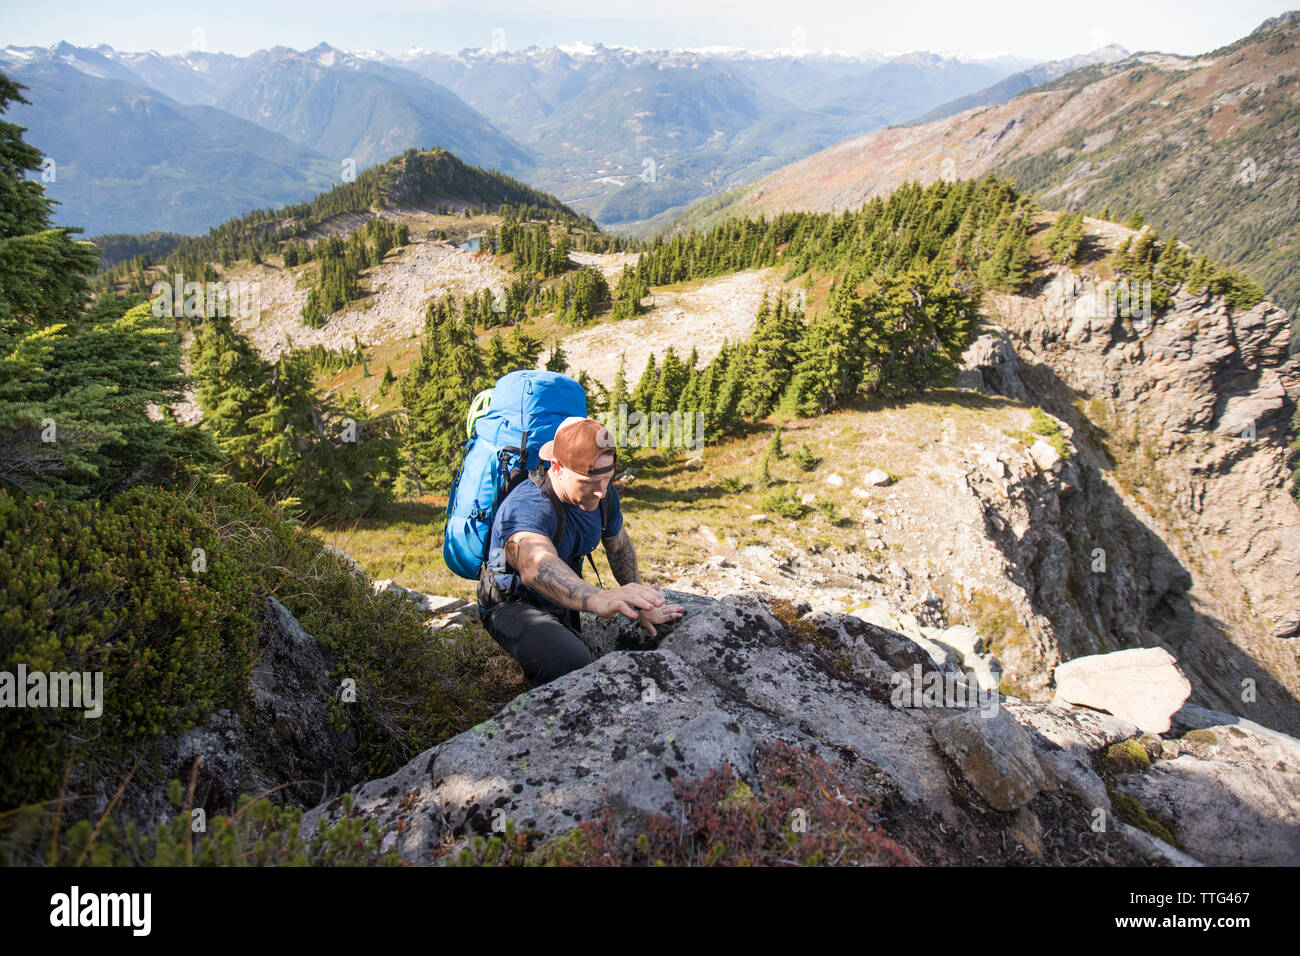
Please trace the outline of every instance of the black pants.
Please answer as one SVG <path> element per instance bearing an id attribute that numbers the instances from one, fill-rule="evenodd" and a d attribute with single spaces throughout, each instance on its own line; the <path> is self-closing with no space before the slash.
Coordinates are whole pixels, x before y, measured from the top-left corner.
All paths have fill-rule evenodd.
<path id="1" fill-rule="evenodd" d="M 593 658 L 587 646 L 579 636 L 581 625 L 579 612 L 568 609 L 565 622 L 530 601 L 517 598 L 486 608 L 479 604 L 480 621 L 497 643 L 519 663 L 531 687 L 546 683 L 592 662 Z"/>

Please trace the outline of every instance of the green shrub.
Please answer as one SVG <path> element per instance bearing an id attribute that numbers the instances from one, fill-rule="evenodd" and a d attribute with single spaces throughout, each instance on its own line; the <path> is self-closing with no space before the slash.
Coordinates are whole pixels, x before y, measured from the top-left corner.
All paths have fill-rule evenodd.
<path id="1" fill-rule="evenodd" d="M 795 520 L 801 519 L 808 510 L 791 487 L 783 491 L 773 492 L 762 499 L 759 504 L 760 511 L 773 513 Z"/>
<path id="2" fill-rule="evenodd" d="M 109 817 L 101 822 L 82 819 L 63 827 L 57 807 L 31 804 L 0 818 L 0 866 L 29 865 L 78 866 L 392 866 L 400 862 L 396 853 L 381 853 L 382 835 L 374 821 L 364 821 L 352 815 L 352 795 L 344 794 L 345 817 L 331 827 L 322 820 L 315 833 L 304 839 L 300 832 L 301 810 L 242 795 L 233 814 L 208 817 L 201 832 L 193 832 L 189 803 L 180 799 L 180 781 L 172 780 L 172 802 L 179 812 L 148 835 L 133 826 L 120 827 Z"/>
<path id="3" fill-rule="evenodd" d="M 1063 460 L 1070 457 L 1070 450 L 1058 422 L 1039 407 L 1034 407 L 1031 411 L 1032 420 L 1030 430 L 1033 434 L 1045 437 L 1057 452 Z"/>
<path id="4" fill-rule="evenodd" d="M 47 498 L 15 498 L 0 490 L 0 592 L 6 595 L 0 614 L 0 669 L 14 674 L 19 661 L 30 671 L 103 671 L 103 717 L 88 720 L 81 710 L 50 708 L 5 709 L 0 740 L 6 758 L 0 771 L 0 809 L 55 797 L 68 763 L 82 768 L 84 779 L 120 778 L 151 741 L 185 731 L 219 708 L 244 712 L 266 595 L 274 594 L 337 661 L 334 678 L 356 681 L 356 702 L 335 701 L 334 720 L 356 732 L 355 758 L 368 778 L 391 773 L 418 752 L 479 722 L 504 702 L 486 699 L 481 687 L 501 651 L 476 627 L 446 628 L 433 640 L 418 609 L 397 595 L 374 593 L 367 579 L 354 573 L 315 538 L 243 485 L 228 481 L 197 486 L 185 496 L 156 488 L 135 488 L 109 503 L 56 503 Z M 196 549 L 202 549 L 204 570 L 195 570 Z M 137 781 L 157 771 L 143 765 Z"/>
<path id="5" fill-rule="evenodd" d="M 356 680 L 357 701 L 338 708 L 340 724 L 347 719 L 358 736 L 358 755 L 369 778 L 391 773 L 419 752 L 474 725 L 494 712 L 505 702 L 485 699 L 483 673 L 502 652 L 478 626 L 443 628 L 433 640 L 420 612 L 406 599 L 391 593 L 375 594 L 368 580 L 355 574 L 323 548 L 322 540 L 289 522 L 247 487 L 232 482 L 207 492 L 216 517 L 235 537 L 229 544 L 262 582 L 337 661 L 334 678 Z"/>
<path id="6" fill-rule="evenodd" d="M 806 472 L 814 470 L 822 460 L 815 455 L 806 443 L 803 443 L 791 457 L 792 461 L 802 470 Z"/>
<path id="7" fill-rule="evenodd" d="M 50 497 L 16 498 L 0 489 L 0 590 L 6 597 L 0 616 L 0 669 L 15 674 L 21 661 L 29 672 L 103 672 L 103 716 L 89 719 L 81 709 L 47 707 L 6 710 L 0 740 L 6 758 L 0 773 L 0 800 L 6 806 L 49 795 L 57 788 L 66 760 L 88 758 L 111 762 L 125 756 L 136 741 L 184 731 L 216 707 L 232 706 L 245 699 L 256 642 L 262 589 L 240 560 L 224 547 L 216 530 L 189 501 L 156 488 L 137 487 L 108 503 L 55 503 Z"/>

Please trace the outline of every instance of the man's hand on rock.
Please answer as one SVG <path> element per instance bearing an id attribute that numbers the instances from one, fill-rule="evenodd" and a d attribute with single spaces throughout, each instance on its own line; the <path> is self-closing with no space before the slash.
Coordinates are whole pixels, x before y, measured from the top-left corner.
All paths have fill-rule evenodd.
<path id="1" fill-rule="evenodd" d="M 588 606 L 589 610 L 600 618 L 609 618 L 620 613 L 631 619 L 637 619 L 640 611 L 663 607 L 665 602 L 657 588 L 638 583 L 629 583 L 615 589 L 605 590 L 591 597 Z"/>
<path id="2" fill-rule="evenodd" d="M 652 637 L 657 636 L 656 625 L 679 619 L 682 615 L 683 607 L 675 604 L 667 604 L 644 610 L 638 614 L 638 622 L 647 629 Z"/>

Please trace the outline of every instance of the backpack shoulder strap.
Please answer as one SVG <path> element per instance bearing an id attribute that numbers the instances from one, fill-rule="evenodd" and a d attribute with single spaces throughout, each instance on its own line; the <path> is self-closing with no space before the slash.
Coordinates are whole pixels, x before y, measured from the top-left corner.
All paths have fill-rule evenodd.
<path id="1" fill-rule="evenodd" d="M 548 471 L 539 469 L 529 473 L 529 477 L 544 493 L 550 501 L 557 517 L 557 527 L 551 538 L 553 545 L 558 552 L 559 545 L 562 540 L 566 525 L 566 515 L 550 482 Z"/>
<path id="2" fill-rule="evenodd" d="M 565 510 L 562 506 L 550 482 L 549 471 L 540 469 L 529 476 L 546 495 L 551 502 L 557 516 L 557 529 L 551 539 L 557 551 L 562 540 L 566 524 Z M 603 541 L 605 528 L 608 522 L 609 500 L 607 496 L 601 500 L 600 508 L 601 520 L 601 537 Z M 601 588 L 605 587 L 591 552 L 587 552 L 586 556 Z M 581 558 L 580 556 L 578 572 L 581 576 Z"/>

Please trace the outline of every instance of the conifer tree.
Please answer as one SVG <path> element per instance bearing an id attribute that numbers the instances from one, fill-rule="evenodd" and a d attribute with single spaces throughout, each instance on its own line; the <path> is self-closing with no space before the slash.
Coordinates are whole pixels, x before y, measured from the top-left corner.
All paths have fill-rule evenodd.
<path id="1" fill-rule="evenodd" d="M 410 368 L 401 385 L 402 404 L 407 409 L 408 423 L 403 450 L 403 490 L 417 495 L 436 490 L 445 492 L 450 486 L 465 437 L 464 424 L 469 404 L 478 392 L 495 384 L 485 373 L 485 362 L 470 326 L 456 317 L 449 301 L 430 304 L 426 313 L 425 336 L 419 360 Z"/>
<path id="2" fill-rule="evenodd" d="M 737 410 L 744 395 L 751 368 L 752 356 L 748 343 L 740 343 L 733 348 L 728 356 L 725 374 L 721 378 L 709 418 L 714 434 L 719 435 L 738 432 L 743 422 Z"/>
<path id="3" fill-rule="evenodd" d="M 633 411 L 638 411 L 645 415 L 650 412 L 655 389 L 657 385 L 657 364 L 653 351 L 648 357 L 643 373 L 632 393 L 630 402 L 629 414 Z"/>
<path id="4" fill-rule="evenodd" d="M 560 339 L 556 337 L 549 357 L 544 367 L 546 370 L 563 374 L 568 371 L 568 364 L 567 357 L 561 346 Z"/>
<path id="5" fill-rule="evenodd" d="M 670 412 L 675 411 L 683 389 L 686 383 L 686 371 L 680 359 L 676 356 L 674 348 L 670 345 L 665 355 L 650 403 L 650 410 L 656 412 Z"/>
<path id="6" fill-rule="evenodd" d="M 751 364 L 743 395 L 737 407 L 737 414 L 746 421 L 754 422 L 771 413 L 789 382 L 797 359 L 797 350 L 804 332 L 804 327 L 799 313 L 789 309 L 783 298 L 770 307 L 764 299 L 750 344 Z"/>
<path id="7" fill-rule="evenodd" d="M 494 382 L 502 376 L 515 369 L 514 360 L 499 330 L 494 330 L 484 354 L 484 365 L 487 378 Z"/>
<path id="8" fill-rule="evenodd" d="M 773 435 L 769 442 L 767 454 L 777 459 L 784 457 L 781 434 L 781 426 L 777 425 Z"/>
<path id="9" fill-rule="evenodd" d="M 542 341 L 527 334 L 523 329 L 522 325 L 517 324 L 513 326 L 508 349 L 515 367 L 519 369 L 535 369 L 543 347 Z"/>
<path id="10" fill-rule="evenodd" d="M 617 417 L 619 413 L 619 406 L 627 404 L 629 400 L 626 372 L 626 353 L 620 353 L 620 363 L 617 370 L 613 387 L 609 394 L 609 404 L 607 410 Z"/>
<path id="11" fill-rule="evenodd" d="M 86 313 L 89 281 L 99 259 L 95 246 L 71 238 L 82 230 L 52 226 L 52 204 L 39 180 L 22 175 L 42 169 L 43 154 L 22 139 L 23 127 L 0 120 L 0 481 L 29 492 L 48 490 L 69 497 L 107 496 L 137 481 L 162 479 L 175 472 L 181 456 L 214 453 L 194 429 L 180 427 L 167 413 L 155 421 L 148 416 L 148 406 L 164 407 L 180 398 L 184 382 L 181 372 L 179 339 L 169 319 L 155 319 L 147 301 L 125 310 L 115 303 Z M 19 91 L 26 88 L 0 73 L 0 115 L 14 102 L 29 103 Z"/>
<path id="12" fill-rule="evenodd" d="M 399 465 L 394 423 L 388 417 L 364 423 L 364 409 L 355 399 L 339 401 L 315 395 L 312 356 L 307 350 L 285 350 L 273 364 L 263 360 L 227 317 L 209 319 L 196 342 L 192 359 L 198 400 L 205 413 L 202 426 L 224 454 L 229 472 L 267 496 L 281 498 L 316 515 L 363 512 L 388 497 Z"/>

